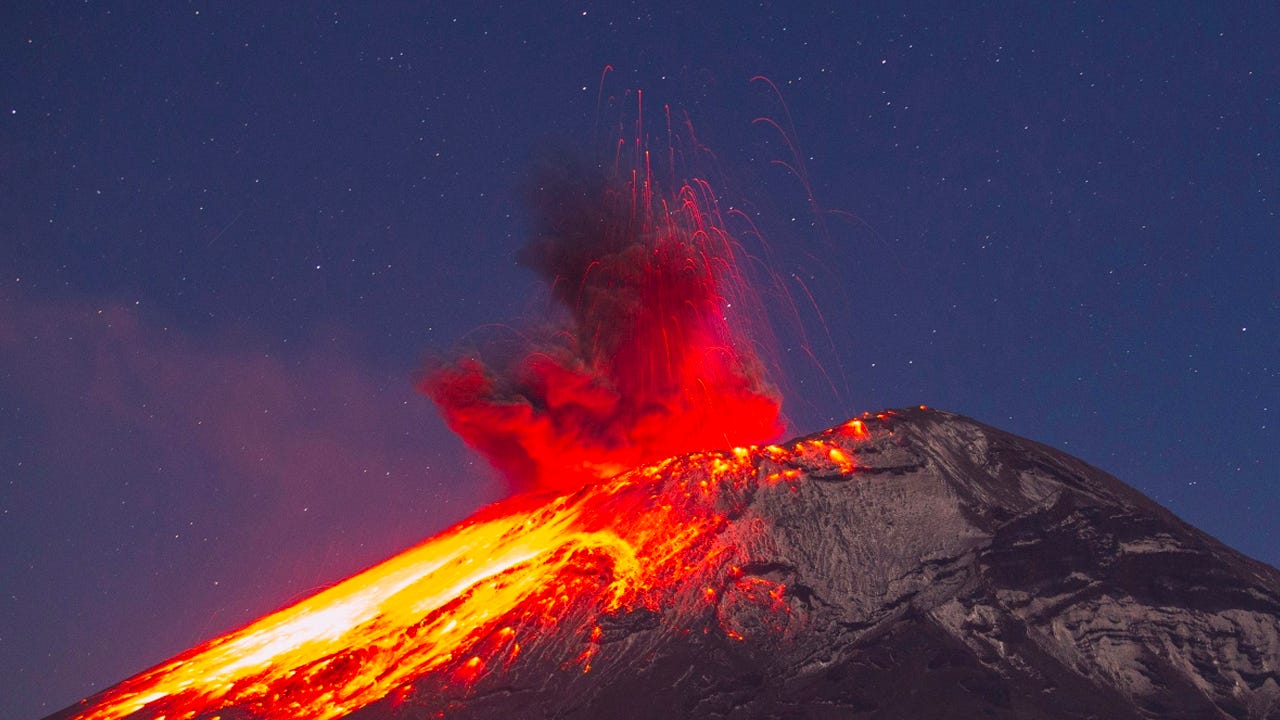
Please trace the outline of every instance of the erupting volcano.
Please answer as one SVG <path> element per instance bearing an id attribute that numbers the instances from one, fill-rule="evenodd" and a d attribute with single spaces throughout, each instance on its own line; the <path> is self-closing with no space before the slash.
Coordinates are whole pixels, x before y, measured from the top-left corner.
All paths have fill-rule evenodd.
<path id="1" fill-rule="evenodd" d="M 739 314 L 759 305 L 741 271 L 743 250 L 727 231 L 711 186 L 703 181 L 656 183 L 639 121 L 607 180 L 543 183 L 539 232 L 521 259 L 546 279 L 565 321 L 515 351 L 436 364 L 420 383 L 453 428 L 521 492 L 404 553 L 309 598 L 165 662 L 54 716 L 84 720 L 595 717 L 1118 718 L 1280 718 L 1280 573 L 1224 547 L 1117 480 L 1059 452 L 947 413 L 918 408 L 862 416 L 823 432 L 780 444 L 781 409 Z"/>

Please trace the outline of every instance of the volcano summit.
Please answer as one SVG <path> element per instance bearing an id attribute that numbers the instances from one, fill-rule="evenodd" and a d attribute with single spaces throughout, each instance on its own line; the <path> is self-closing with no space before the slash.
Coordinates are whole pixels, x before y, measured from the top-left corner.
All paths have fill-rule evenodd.
<path id="1" fill-rule="evenodd" d="M 587 718 L 1108 718 L 1280 719 L 1280 572 L 1227 548 L 1114 478 L 1061 452 L 948 413 L 920 408 L 870 415 L 788 444 L 679 456 L 564 495 L 515 497 L 373 569 L 228 636 L 211 641 L 53 717 L 95 718 Z"/>

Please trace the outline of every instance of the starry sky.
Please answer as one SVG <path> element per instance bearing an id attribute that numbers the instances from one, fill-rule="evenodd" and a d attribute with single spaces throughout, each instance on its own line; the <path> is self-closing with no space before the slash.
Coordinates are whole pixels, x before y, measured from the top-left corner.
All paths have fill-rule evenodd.
<path id="1" fill-rule="evenodd" d="M 538 321 L 546 289 L 514 259 L 533 225 L 526 198 L 534 167 L 566 148 L 590 158 L 643 94 L 651 127 L 665 105 L 694 128 L 706 152 L 686 172 L 713 175 L 720 202 L 757 228 L 761 261 L 797 297 L 806 343 L 784 340 L 774 349 L 791 430 L 810 433 L 861 411 L 922 403 L 953 411 L 1065 450 L 1109 471 L 1245 554 L 1280 565 L 1280 437 L 1280 225 L 1280 9 L 1171 2 L 1120 8 L 1111 3 L 944 7 L 930 3 L 518 3 L 469 8 L 453 4 L 10 3 L 0 13 L 0 692 L 13 718 L 37 718 L 389 556 L 502 496 L 502 483 L 449 432 L 413 384 L 423 364 L 498 328 Z"/>

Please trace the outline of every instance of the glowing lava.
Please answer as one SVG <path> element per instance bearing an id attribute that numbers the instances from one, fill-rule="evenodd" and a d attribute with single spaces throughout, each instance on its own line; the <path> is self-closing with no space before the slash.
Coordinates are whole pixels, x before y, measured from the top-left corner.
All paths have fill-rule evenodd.
<path id="1" fill-rule="evenodd" d="M 336 718 L 400 691 L 427 677 L 443 678 L 445 684 L 466 686 L 517 661 L 523 646 L 552 629 L 582 638 L 578 650 L 564 661 L 587 671 L 599 647 L 601 617 L 644 607 L 674 625 L 716 606 L 727 588 L 739 588 L 737 596 L 785 612 L 782 585 L 738 572 L 743 531 L 724 532 L 758 490 L 793 481 L 804 471 L 852 473 L 851 447 L 869 436 L 861 421 L 854 422 L 784 448 L 775 445 L 687 455 L 627 473 L 564 496 L 520 496 L 501 502 L 418 546 L 314 596 L 223 637 L 214 639 L 90 699 L 77 717 L 83 720 L 114 720 L 131 716 L 175 720 L 202 717 L 230 707 L 257 719 Z M 742 628 L 721 627 L 726 637 L 742 640 Z"/>

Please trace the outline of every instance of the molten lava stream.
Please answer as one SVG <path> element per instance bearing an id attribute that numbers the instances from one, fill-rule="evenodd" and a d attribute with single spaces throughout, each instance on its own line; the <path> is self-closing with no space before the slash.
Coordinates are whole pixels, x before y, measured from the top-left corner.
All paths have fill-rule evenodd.
<path id="1" fill-rule="evenodd" d="M 557 623 L 571 608 L 588 608 L 590 617 L 640 605 L 658 610 L 676 586 L 724 555 L 716 546 L 719 530 L 725 525 L 726 485 L 738 488 L 751 481 L 758 453 L 740 449 L 730 453 L 704 453 L 637 470 L 560 497 L 515 497 L 389 560 L 312 597 L 225 636 L 214 639 L 92 698 L 78 717 L 87 720 L 116 720 L 146 708 L 143 716 L 176 720 L 235 707 L 261 718 L 336 718 L 379 699 L 432 671 L 450 673 L 454 682 L 469 684 L 489 668 L 513 661 L 522 641 Z M 594 651 L 589 648 L 578 659 L 585 667 Z M 584 646 L 599 636 L 584 628 Z M 699 472 L 680 471 L 696 460 Z"/>

